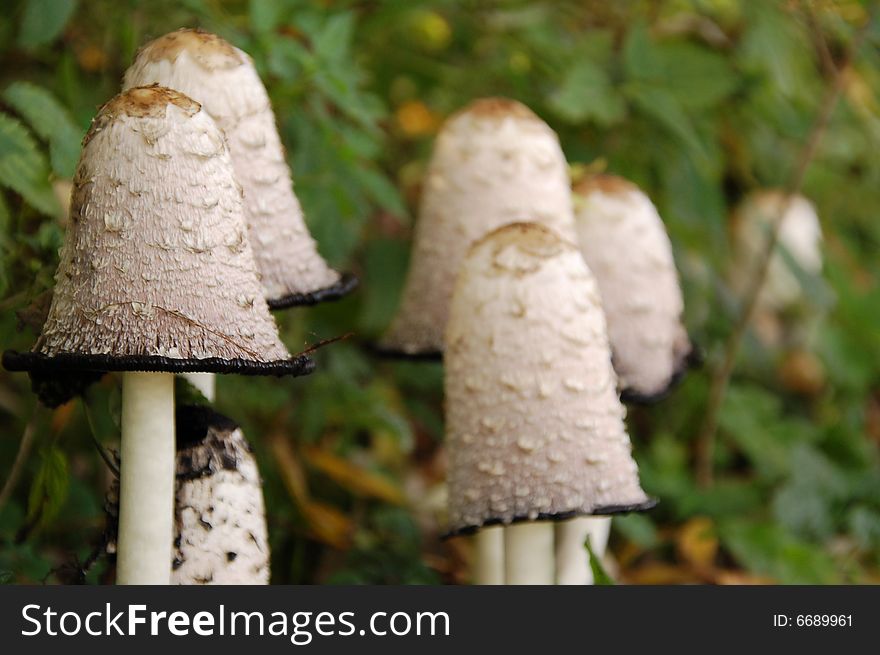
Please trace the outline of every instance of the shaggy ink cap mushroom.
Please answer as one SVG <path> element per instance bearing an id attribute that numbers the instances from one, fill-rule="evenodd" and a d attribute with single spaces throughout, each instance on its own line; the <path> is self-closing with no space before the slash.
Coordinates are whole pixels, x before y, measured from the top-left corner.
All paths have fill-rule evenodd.
<path id="1" fill-rule="evenodd" d="M 774 311 L 781 311 L 793 307 L 804 298 L 804 290 L 800 280 L 780 251 L 784 249 L 796 265 L 809 275 L 818 276 L 822 269 L 822 233 L 819 219 L 813 204 L 802 195 L 793 195 L 787 200 L 784 191 L 773 189 L 765 189 L 752 192 L 738 206 L 733 218 L 734 240 L 736 250 L 735 265 L 730 275 L 732 288 L 741 295 L 745 292 L 759 257 L 769 237 L 769 230 L 774 220 L 779 220 L 778 247 L 771 257 L 765 281 L 758 298 L 758 305 Z"/>
<path id="2" fill-rule="evenodd" d="M 254 375 L 302 375 L 311 372 L 314 362 L 305 355 L 291 357 L 281 340 L 262 294 L 246 232 L 242 200 L 222 133 L 199 104 L 181 93 L 157 86 L 130 89 L 103 105 L 86 136 L 74 180 L 70 220 L 61 254 L 48 318 L 33 350 L 27 353 L 4 352 L 4 367 L 40 374 L 81 371 L 215 372 Z"/>
<path id="3" fill-rule="evenodd" d="M 379 347 L 382 352 L 406 356 L 438 355 L 443 349 L 443 331 L 448 318 L 450 298 L 458 268 L 471 244 L 493 230 L 506 224 L 527 220 L 545 224 L 567 239 L 575 240 L 573 212 L 567 164 L 556 135 L 551 128 L 522 103 L 503 98 L 484 98 L 476 101 L 449 119 L 438 134 L 424 182 L 410 265 L 400 307 Z"/>
<path id="4" fill-rule="evenodd" d="M 236 422 L 203 405 L 179 405 L 175 412 L 177 444 L 176 458 L 173 559 L 171 563 L 171 585 L 232 584 L 268 585 L 270 576 L 270 556 L 262 484 L 251 446 Z M 106 500 L 107 522 L 106 551 L 115 556 L 117 546 L 119 481 L 113 481 Z"/>
<path id="5" fill-rule="evenodd" d="M 492 524 L 544 519 L 561 520 L 580 515 L 607 514 L 645 509 L 655 504 L 641 488 L 624 422 L 625 410 L 619 400 L 597 285 L 576 247 L 546 227 L 531 223 L 515 223 L 498 229 L 474 244 L 462 265 L 453 295 L 444 351 L 450 534 L 464 533 Z"/>
<path id="6" fill-rule="evenodd" d="M 684 302 L 671 244 L 662 220 L 648 196 L 634 184 L 620 177 L 609 175 L 593 175 L 575 185 L 575 216 L 580 250 L 598 285 L 606 317 L 614 367 L 625 400 L 647 402 L 663 396 L 683 375 L 691 359 L 692 347 L 682 320 Z"/>
<path id="7" fill-rule="evenodd" d="M 205 406 L 179 406 L 176 412 L 177 440 L 174 560 L 172 564 L 171 584 L 268 584 L 270 575 L 270 555 L 262 483 L 251 447 L 240 428 L 235 422 Z"/>
<path id="8" fill-rule="evenodd" d="M 156 83 L 178 90 L 197 100 L 225 133 L 236 176 L 244 191 L 249 236 L 268 304 L 273 309 L 312 304 L 341 298 L 357 287 L 357 279 L 351 274 L 342 275 L 330 268 L 320 255 L 304 221 L 302 208 L 294 192 L 292 179 L 267 92 L 249 55 L 217 36 L 200 30 L 182 29 L 162 36 L 142 47 L 124 77 L 123 88 Z"/>

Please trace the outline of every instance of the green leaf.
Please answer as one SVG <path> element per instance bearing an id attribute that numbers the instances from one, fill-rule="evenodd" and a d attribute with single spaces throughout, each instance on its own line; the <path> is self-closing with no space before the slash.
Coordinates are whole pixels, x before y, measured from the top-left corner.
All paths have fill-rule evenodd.
<path id="1" fill-rule="evenodd" d="M 611 577 L 606 571 L 603 566 L 600 557 L 596 555 L 592 548 L 589 535 L 583 544 L 587 552 L 593 577 L 593 585 L 616 585 Z"/>
<path id="2" fill-rule="evenodd" d="M 734 91 L 737 85 L 737 78 L 724 57 L 702 46 L 682 41 L 666 41 L 655 43 L 650 37 L 644 23 L 630 29 L 624 48 L 623 57 L 624 70 L 628 80 L 662 89 L 674 97 L 679 104 L 686 109 L 703 110 L 717 105 Z"/>
<path id="3" fill-rule="evenodd" d="M 80 145 L 84 132 L 76 126 L 66 108 L 49 92 L 43 88 L 27 82 L 14 82 L 3 93 L 3 100 L 27 121 L 38 136 L 50 144 L 50 157 L 54 172 L 61 177 L 72 178 L 80 153 Z"/>
<path id="4" fill-rule="evenodd" d="M 35 529 L 42 527 L 51 522 L 57 516 L 67 497 L 69 485 L 69 476 L 67 460 L 63 452 L 55 446 L 50 446 L 42 451 L 40 458 L 40 466 L 32 484 L 29 494 L 26 524 Z"/>
<path id="5" fill-rule="evenodd" d="M 368 196 L 381 207 L 397 217 L 407 217 L 407 211 L 397 187 L 380 172 L 361 166 L 352 169 L 358 182 L 362 185 Z"/>
<path id="6" fill-rule="evenodd" d="M 576 62 L 566 72 L 560 87 L 549 97 L 548 104 L 562 119 L 575 124 L 593 119 L 597 124 L 604 126 L 611 125 L 621 120 L 625 112 L 625 105 L 622 98 L 612 86 L 605 70 L 589 60 L 583 59 Z"/>
<path id="7" fill-rule="evenodd" d="M 280 23 L 282 19 L 283 3 L 278 0 L 250 0 L 250 12 L 251 24 L 254 30 L 259 33 L 267 33 L 273 31 Z"/>
<path id="8" fill-rule="evenodd" d="M 694 155 L 703 160 L 707 159 L 708 155 L 702 143 L 697 137 L 691 120 L 676 97 L 664 88 L 640 84 L 627 86 L 625 90 L 627 95 L 642 112 L 683 143 Z"/>
<path id="9" fill-rule="evenodd" d="M 720 531 L 723 543 L 739 562 L 755 573 L 769 576 L 783 584 L 827 584 L 839 582 L 834 561 L 819 546 L 797 540 L 774 523 L 754 523 L 743 519 L 722 524 Z"/>
<path id="10" fill-rule="evenodd" d="M 49 183 L 49 169 L 44 155 L 40 153 L 33 138 L 21 122 L 5 114 L 0 113 L 0 186 L 5 186 L 20 194 L 28 203 L 41 212 L 48 215 L 57 215 L 59 206 Z"/>
<path id="11" fill-rule="evenodd" d="M 349 63 L 350 53 L 350 46 L 354 29 L 354 15 L 348 11 L 331 16 L 318 33 L 312 35 L 312 43 L 316 57 L 328 62 Z"/>
<path id="12" fill-rule="evenodd" d="M 24 11 L 18 41 L 19 45 L 27 49 L 32 49 L 51 42 L 59 35 L 76 9 L 77 0 L 27 0 Z"/>

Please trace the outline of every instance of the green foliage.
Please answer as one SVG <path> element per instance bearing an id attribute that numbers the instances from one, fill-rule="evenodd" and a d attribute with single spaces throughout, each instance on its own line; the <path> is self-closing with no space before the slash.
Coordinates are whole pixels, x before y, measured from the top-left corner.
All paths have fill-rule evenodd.
<path id="1" fill-rule="evenodd" d="M 54 446 L 49 446 L 40 453 L 40 464 L 32 484 L 28 498 L 27 514 L 25 519 L 28 530 L 33 531 L 50 523 L 57 517 L 66 500 L 69 486 L 69 474 L 66 456 L 60 449 Z"/>
<path id="2" fill-rule="evenodd" d="M 657 407 L 630 409 L 628 421 L 644 486 L 661 504 L 647 514 L 616 519 L 612 545 L 626 581 L 658 563 L 711 583 L 731 572 L 789 583 L 871 582 L 880 576 L 880 225 L 880 49 L 878 20 L 847 76 L 844 94 L 805 178 L 804 192 L 817 206 L 825 234 L 823 279 L 808 276 L 783 254 L 805 290 L 803 305 L 786 317 L 783 339 L 767 341 L 754 329 L 748 335 L 721 412 L 714 485 L 702 488 L 693 476 L 694 443 L 706 402 L 707 371 L 716 365 L 740 303 L 731 289 L 731 213 L 748 190 L 783 185 L 791 175 L 830 80 L 800 3 L 684 0 L 611 2 L 563 0 L 314 3 L 304 0 L 134 1 L 15 0 L 0 18 L 0 338 L 4 348 L 28 349 L 37 335 L 19 328 L 16 313 L 51 285 L 65 221 L 51 184 L 71 178 L 83 133 L 97 107 L 111 97 L 140 43 L 185 24 L 214 30 L 252 55 L 269 91 L 310 230 L 333 266 L 358 273 L 363 284 L 352 297 L 324 306 L 277 313 L 282 336 L 293 352 L 321 339 L 354 332 L 354 337 L 317 351 L 318 372 L 302 380 L 220 378 L 217 409 L 240 421 L 260 460 L 270 518 L 275 582 L 448 582 L 465 580 L 458 550 L 438 542 L 442 472 L 442 365 L 379 361 L 363 346 L 381 335 L 396 308 L 406 269 L 419 189 L 433 138 L 442 120 L 478 96 L 508 95 L 526 103 L 556 129 L 569 162 L 618 173 L 640 184 L 657 204 L 671 237 L 685 292 L 687 325 L 708 361 Z M 26 377 L 0 372 L 0 433 L 18 436 L 34 411 L 37 438 L 18 485 L 0 513 L 0 573 L 17 582 L 36 582 L 75 553 L 82 558 L 101 534 L 105 468 L 93 441 L 111 449 L 118 438 L 119 382 L 111 376 L 88 392 L 88 413 L 78 409 L 36 410 Z M 404 507 L 347 487 L 308 459 L 314 448 L 410 491 Z M 838 63 L 865 15 L 862 3 L 811 3 L 821 34 Z M 682 536 L 695 518 L 710 523 L 717 547 L 695 570 Z M 805 389 L 791 356 L 807 354 L 819 380 Z M 17 454 L 17 438 L 0 439 L 0 482 Z M 334 544 L 308 523 L 311 515 L 341 523 Z M 312 507 L 290 493 L 289 475 L 302 475 Z M 279 435 L 292 447 L 286 470 L 270 448 Z"/>
<path id="3" fill-rule="evenodd" d="M 83 135 L 82 131 L 75 126 L 69 113 L 51 93 L 36 85 L 26 82 L 18 82 L 10 85 L 1 96 L 5 102 L 26 120 L 41 139 L 49 144 L 50 156 L 53 172 L 61 178 L 72 178 L 79 155 L 80 145 Z"/>
<path id="4" fill-rule="evenodd" d="M 19 121 L 10 116 L 0 113 L 0 185 L 8 188 L 18 193 L 35 208 L 43 213 L 50 214 L 57 212 L 58 207 L 48 181 L 48 163 L 28 130 Z"/>
<path id="5" fill-rule="evenodd" d="M 19 45 L 30 50 L 50 43 L 58 36 L 76 9 L 77 0 L 28 0 L 24 4 L 24 8 L 18 40 Z"/>

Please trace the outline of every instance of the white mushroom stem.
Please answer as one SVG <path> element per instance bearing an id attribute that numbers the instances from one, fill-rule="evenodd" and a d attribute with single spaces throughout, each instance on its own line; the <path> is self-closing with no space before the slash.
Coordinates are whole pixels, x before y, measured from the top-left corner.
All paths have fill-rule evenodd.
<path id="1" fill-rule="evenodd" d="M 483 527 L 474 537 L 475 558 L 472 579 L 473 584 L 482 585 L 500 585 L 505 583 L 504 564 L 504 535 L 502 526 Z"/>
<path id="2" fill-rule="evenodd" d="M 175 487 L 175 446 L 174 375 L 167 373 L 125 372 L 122 381 L 122 411 L 119 526 L 117 560 L 117 584 L 169 584 L 172 556 Z"/>
<path id="3" fill-rule="evenodd" d="M 554 581 L 554 527 L 552 522 L 544 521 L 532 522 L 528 521 L 510 525 L 504 528 L 504 556 L 505 582 L 509 585 L 552 585 Z"/>
<path id="4" fill-rule="evenodd" d="M 181 376 L 185 379 L 203 394 L 206 400 L 213 403 L 216 397 L 216 375 L 212 373 L 185 373 Z"/>
<path id="5" fill-rule="evenodd" d="M 594 582 L 588 554 L 584 544 L 589 539 L 594 556 L 603 557 L 607 545 L 612 519 L 608 517 L 580 517 L 556 524 L 555 529 L 556 583 L 560 585 L 588 585 Z"/>

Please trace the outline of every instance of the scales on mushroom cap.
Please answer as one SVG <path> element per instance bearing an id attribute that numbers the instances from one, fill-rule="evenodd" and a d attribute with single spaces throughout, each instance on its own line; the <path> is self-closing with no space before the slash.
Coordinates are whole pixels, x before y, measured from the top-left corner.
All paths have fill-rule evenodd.
<path id="1" fill-rule="evenodd" d="M 532 223 L 514 223 L 495 230 L 472 246 L 460 268 L 452 298 L 444 352 L 450 534 L 468 533 L 494 525 L 503 525 L 505 582 L 551 584 L 555 578 L 554 523 L 579 516 L 600 515 L 646 509 L 655 503 L 642 491 L 623 420 L 625 411 L 618 398 L 598 288 L 578 249 L 545 226 Z"/>
<path id="2" fill-rule="evenodd" d="M 70 224 L 66 232 L 48 318 L 31 353 L 4 352 L 5 368 L 36 373 L 123 371 L 120 518 L 117 581 L 124 584 L 167 584 L 170 576 L 174 490 L 174 372 L 192 371 L 301 376 L 312 371 L 313 363 L 305 354 L 292 358 L 280 339 L 260 287 L 243 213 L 242 200 L 223 134 L 199 104 L 180 92 L 155 86 L 132 88 L 103 105 L 86 136 L 74 180 Z"/>
<path id="3" fill-rule="evenodd" d="M 647 195 L 629 181 L 613 175 L 593 175 L 575 185 L 575 214 L 580 250 L 598 284 L 607 321 L 614 366 L 625 400 L 648 401 L 664 395 L 686 370 L 692 349 L 682 318 L 684 303 L 671 245 L 661 218 Z"/>
<path id="4" fill-rule="evenodd" d="M 567 165 L 555 133 L 529 109 L 518 102 L 502 98 L 486 98 L 476 101 L 450 118 L 439 133 L 425 178 L 409 269 L 399 309 L 379 347 L 384 353 L 408 356 L 439 355 L 443 347 L 443 331 L 448 318 L 450 299 L 457 270 L 471 244 L 499 226 L 524 220 L 537 221 L 554 229 L 572 242 L 575 238 Z"/>
<path id="5" fill-rule="evenodd" d="M 200 30 L 182 29 L 157 38 L 140 49 L 135 61 L 125 74 L 123 88 L 156 83 L 176 89 L 198 100 L 225 133 L 236 176 L 243 189 L 250 239 L 268 304 L 273 308 L 313 304 L 342 297 L 356 287 L 357 279 L 349 274 L 341 275 L 329 267 L 320 255 L 304 221 L 302 209 L 293 189 L 293 183 L 268 95 L 249 55 L 217 36 Z"/>

